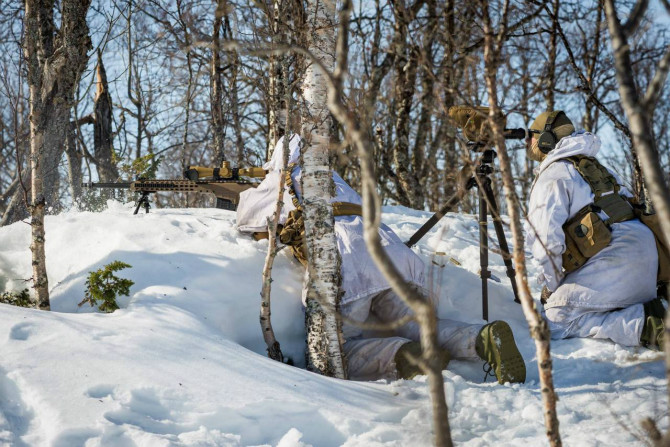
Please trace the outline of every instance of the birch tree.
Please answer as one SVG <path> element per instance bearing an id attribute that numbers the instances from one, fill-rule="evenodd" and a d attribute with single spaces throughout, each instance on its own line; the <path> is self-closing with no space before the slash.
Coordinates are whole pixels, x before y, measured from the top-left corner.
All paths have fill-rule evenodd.
<path id="1" fill-rule="evenodd" d="M 340 258 L 336 245 L 333 210 L 329 200 L 333 195 L 334 188 L 329 160 L 329 148 L 331 120 L 327 105 L 327 85 L 326 74 L 322 72 L 312 63 L 307 67 L 303 81 L 302 135 L 305 143 L 301 156 L 303 201 L 306 243 L 308 251 L 308 269 L 306 314 L 307 336 L 307 368 L 329 376 L 347 378 L 342 352 L 341 323 L 338 316 L 339 310 Z M 308 50 L 328 71 L 332 71 L 334 64 L 333 51 L 335 47 L 334 18 L 334 2 L 310 0 L 306 2 L 306 16 L 308 20 Z"/>
<path id="2" fill-rule="evenodd" d="M 616 76 L 619 86 L 620 100 L 627 117 L 634 147 L 638 155 L 644 178 L 650 194 L 653 205 L 660 218 L 661 227 L 666 240 L 670 242 L 670 190 L 665 180 L 661 167 L 651 122 L 653 117 L 655 105 L 665 84 L 670 68 L 670 46 L 666 49 L 658 64 L 655 74 L 644 93 L 640 92 L 636 84 L 633 72 L 628 37 L 637 29 L 648 6 L 648 0 L 638 0 L 635 5 L 627 22 L 622 24 L 617 15 L 617 9 L 613 0 L 605 0 L 605 10 L 615 61 Z M 670 4 L 667 8 L 670 14 Z"/>
<path id="3" fill-rule="evenodd" d="M 520 207 L 512 173 L 512 165 L 507 151 L 503 134 L 503 114 L 498 104 L 497 79 L 497 71 L 500 63 L 502 47 L 508 28 L 509 0 L 503 2 L 498 32 L 494 29 L 489 10 L 490 6 L 488 0 L 480 0 L 484 31 L 484 56 L 485 78 L 489 99 L 489 123 L 493 132 L 493 141 L 498 150 L 506 199 L 514 243 L 513 256 L 520 301 L 536 347 L 538 368 L 544 409 L 544 416 L 546 431 L 549 443 L 553 447 L 558 447 L 562 445 L 556 408 L 557 396 L 554 391 L 549 329 L 546 322 L 538 312 L 530 292 L 525 261 L 524 240 L 520 211 Z"/>
<path id="4" fill-rule="evenodd" d="M 664 177 L 651 123 L 655 108 L 665 84 L 670 68 L 670 45 L 665 51 L 657 66 L 656 71 L 645 92 L 640 92 L 636 84 L 633 72 L 628 39 L 640 24 L 648 5 L 648 0 L 638 0 L 634 6 L 627 21 L 622 24 L 617 16 L 617 9 L 613 0 L 605 0 L 605 12 L 614 55 L 617 81 L 619 85 L 620 100 L 628 120 L 634 148 L 637 152 L 645 182 L 650 194 L 653 205 L 658 214 L 662 232 L 666 241 L 670 241 L 670 191 Z M 670 431 L 663 436 L 658 430 L 655 423 L 650 419 L 645 419 L 643 426 L 656 446 L 670 446 Z M 667 329 L 670 319 L 666 317 L 665 347 L 666 353 L 666 372 L 670 370 L 670 334 Z M 666 10 L 670 15 L 670 4 L 665 2 Z"/>
<path id="5" fill-rule="evenodd" d="M 25 0 L 25 36 L 24 51 L 27 62 L 31 120 L 30 125 L 31 167 L 32 174 L 30 205 L 32 240 L 31 247 L 36 306 L 41 309 L 50 310 L 45 254 L 45 240 L 44 219 L 47 202 L 47 193 L 54 191 L 58 173 L 57 168 L 70 122 L 70 112 L 73 102 L 75 88 L 87 64 L 87 52 L 91 46 L 86 16 L 91 0 L 63 0 L 60 6 L 61 26 L 59 30 L 54 19 L 55 0 Z"/>

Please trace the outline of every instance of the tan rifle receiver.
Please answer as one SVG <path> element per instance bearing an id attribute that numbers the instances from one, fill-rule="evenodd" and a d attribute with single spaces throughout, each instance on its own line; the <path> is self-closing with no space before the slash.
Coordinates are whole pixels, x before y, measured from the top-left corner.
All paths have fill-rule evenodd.
<path id="1" fill-rule="evenodd" d="M 238 168 L 231 168 L 230 162 L 224 161 L 220 167 L 216 168 L 197 166 L 187 166 L 183 176 L 186 178 L 195 181 L 203 179 L 221 180 L 236 179 L 241 177 L 264 178 L 267 171 L 260 167 Z"/>

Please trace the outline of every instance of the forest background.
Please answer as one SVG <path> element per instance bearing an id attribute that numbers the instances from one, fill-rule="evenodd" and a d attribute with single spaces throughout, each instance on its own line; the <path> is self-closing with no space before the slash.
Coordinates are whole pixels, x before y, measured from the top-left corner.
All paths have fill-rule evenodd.
<path id="1" fill-rule="evenodd" d="M 51 156 L 47 206 L 51 213 L 73 205 L 91 207 L 90 194 L 80 188 L 82 181 L 130 179 L 141 177 L 180 178 L 185 165 L 219 165 L 224 158 L 236 166 L 261 165 L 273 145 L 270 113 L 273 99 L 270 94 L 271 55 L 225 50 L 222 42 L 232 40 L 244 43 L 247 50 L 272 47 L 272 5 L 259 2 L 130 1 L 93 1 L 87 16 L 92 43 L 87 64 L 77 84 L 69 126 L 59 153 Z M 456 129 L 445 112 L 451 105 L 488 105 L 484 75 L 482 18 L 473 2 L 421 1 L 410 2 L 361 1 L 354 4 L 350 28 L 349 73 L 343 84 L 347 107 L 370 115 L 368 133 L 375 143 L 375 166 L 383 202 L 436 211 L 454 191 L 458 170 L 477 155 L 456 142 Z M 562 1 L 542 2 L 511 2 L 498 79 L 499 101 L 509 127 L 526 127 L 543 110 L 564 109 L 578 127 L 603 137 L 605 162 L 627 180 L 634 191 L 642 189 L 631 152 L 630 132 L 619 100 L 603 2 Z M 0 208 L 3 225 L 28 216 L 23 189 L 29 189 L 29 92 L 24 48 L 23 2 L 3 0 L 0 4 Z M 669 41 L 667 16 L 661 3 L 652 2 L 635 34 L 630 37 L 632 64 L 638 86 L 648 85 Z M 668 175 L 670 93 L 666 87 L 652 112 L 653 130 L 664 172 Z M 334 126 L 332 138 L 337 146 L 335 168 L 355 188 L 360 188 L 360 170 L 355 153 L 347 143 L 341 127 Z M 516 184 L 524 204 L 532 179 L 533 162 L 526 159 L 523 141 L 508 142 Z M 159 199 L 159 206 L 201 206 L 204 196 L 166 194 Z M 292 89 L 303 61 L 300 57 L 290 56 Z M 463 212 L 476 211 L 476 199 L 470 196 L 460 204 Z M 620 10 L 628 12 L 634 3 L 618 2 Z M 501 3 L 491 2 L 493 14 L 500 14 Z M 291 17 L 291 26 L 299 26 L 300 17 Z M 102 133 L 96 142 L 95 127 Z"/>
<path id="2" fill-rule="evenodd" d="M 337 308 L 338 263 L 332 230 L 332 211 L 327 205 L 328 163 L 362 194 L 366 236 L 369 251 L 397 294 L 409 303 L 422 326 L 422 359 L 434 399 L 436 445 L 449 445 L 449 431 L 441 372 L 436 367 L 430 341 L 435 310 L 402 281 L 382 251 L 377 232 L 380 204 L 396 204 L 420 210 L 433 210 L 462 192 L 463 178 L 471 175 L 481 153 L 463 139 L 447 112 L 455 105 L 488 106 L 485 114 L 491 133 L 487 142 L 499 152 L 502 180 L 493 179 L 502 213 L 509 215 L 517 284 L 525 316 L 537 347 L 547 430 L 552 445 L 560 445 L 555 416 L 548 334 L 529 294 L 521 224 L 535 166 L 525 158 L 524 142 L 505 142 L 503 127 L 527 127 L 539 111 L 564 109 L 579 128 L 604 135 L 607 163 L 626 180 L 637 199 L 658 211 L 662 233 L 670 240 L 670 194 L 668 190 L 668 90 L 665 86 L 670 65 L 668 30 L 669 1 L 649 2 L 485 1 L 461 3 L 434 0 L 354 2 L 277 1 L 264 3 L 131 1 L 111 2 L 28 0 L 2 3 L 0 98 L 3 112 L 0 118 L 0 225 L 30 218 L 35 307 L 49 310 L 49 288 L 46 274 L 44 216 L 68 209 L 99 210 L 110 197 L 129 199 L 124 193 L 92 193 L 83 189 L 83 181 L 165 177 L 178 179 L 189 164 L 218 166 L 225 160 L 236 166 L 257 166 L 267 159 L 280 133 L 281 109 L 301 121 L 296 127 L 308 141 L 303 154 L 306 245 L 309 251 L 307 306 L 308 328 L 321 317 L 310 310 L 311 301 Z M 197 195 L 164 195 L 157 199 L 159 206 L 182 207 L 207 206 L 207 199 Z M 337 351 L 337 322 L 326 313 L 322 332 Z M 474 197 L 464 196 L 459 211 L 472 214 L 478 207 Z M 315 368 L 325 374 L 346 377 L 341 360 L 339 365 Z M 311 342 L 309 329 L 307 339 L 309 356 L 320 343 Z M 269 263 L 264 270 L 264 284 L 270 285 Z M 268 258 L 274 253 L 271 239 Z M 269 301 L 269 287 L 262 295 Z"/>

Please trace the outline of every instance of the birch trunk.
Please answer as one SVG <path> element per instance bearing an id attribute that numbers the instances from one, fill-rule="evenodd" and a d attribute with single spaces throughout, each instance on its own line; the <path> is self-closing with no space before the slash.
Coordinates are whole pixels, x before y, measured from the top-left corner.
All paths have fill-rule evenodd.
<path id="1" fill-rule="evenodd" d="M 45 252 L 45 240 L 44 219 L 47 202 L 47 193 L 56 189 L 58 174 L 58 165 L 70 123 L 70 112 L 74 99 L 74 90 L 87 62 L 87 50 L 92 48 L 86 18 L 90 0 L 64 0 L 61 5 L 62 27 L 59 31 L 54 24 L 54 0 L 25 0 L 25 39 L 24 50 L 27 61 L 30 104 L 31 191 L 30 204 L 32 239 L 31 248 L 36 307 L 47 311 L 50 307 Z"/>
<path id="2" fill-rule="evenodd" d="M 632 137 L 633 145 L 637 152 L 645 182 L 654 208 L 659 217 L 661 228 L 666 241 L 670 241 L 670 190 L 666 184 L 661 166 L 651 123 L 654 108 L 660 91 L 665 83 L 670 67 L 670 47 L 666 49 L 655 74 L 644 96 L 639 95 L 636 86 L 630 56 L 630 47 L 626 37 L 633 31 L 628 23 L 623 27 L 619 21 L 613 0 L 605 0 L 605 11 L 614 54 L 616 74 L 622 106 L 627 116 Z M 666 356 L 666 376 L 670 382 L 670 334 L 667 329 L 670 322 L 670 313 L 665 320 L 666 331 L 664 337 Z M 662 439 L 658 436 L 654 445 L 670 445 L 670 430 Z M 656 428 L 654 422 L 649 420 L 648 432 Z M 637 2 L 643 4 L 643 10 L 647 7 L 646 2 Z"/>
<path id="3" fill-rule="evenodd" d="M 542 397 L 544 405 L 544 417 L 547 437 L 552 447 L 562 446 L 556 409 L 557 396 L 554 389 L 550 345 L 550 336 L 548 326 L 536 309 L 527 280 L 527 271 L 525 262 L 524 239 L 520 211 L 520 206 L 516 193 L 511 162 L 506 149 L 502 121 L 503 115 L 497 103 L 497 73 L 500 55 L 500 46 L 506 33 L 508 4 L 506 1 L 503 10 L 501 30 L 495 35 L 490 19 L 488 1 L 481 2 L 484 21 L 484 49 L 485 79 L 489 97 L 489 122 L 493 131 L 494 143 L 498 150 L 505 195 L 514 243 L 513 257 L 516 270 L 516 280 L 523 311 L 529 326 L 531 335 L 535 341 Z"/>
<path id="4" fill-rule="evenodd" d="M 284 91 L 286 95 L 285 100 L 287 105 L 286 112 L 286 120 L 283 124 L 286 131 L 282 147 L 283 158 L 280 173 L 277 201 L 275 211 L 271 219 L 268 219 L 268 250 L 262 275 L 263 284 L 261 295 L 261 305 L 260 320 L 263 336 L 266 343 L 269 358 L 282 362 L 284 361 L 283 353 L 273 331 L 271 319 L 271 297 L 272 269 L 275 257 L 279 250 L 277 246 L 277 228 L 282 209 L 284 205 L 283 200 L 285 189 L 286 172 L 289 156 L 289 145 L 293 129 L 289 128 L 291 105 L 291 96 L 288 84 L 288 65 L 287 58 L 282 57 L 282 75 Z M 278 101 L 271 101 L 270 104 L 278 105 Z M 277 115 L 274 110 L 273 114 L 275 121 Z"/>
<path id="5" fill-rule="evenodd" d="M 657 71 L 644 96 L 639 95 L 635 83 L 630 56 L 630 48 L 623 28 L 617 16 L 613 0 L 605 0 L 605 8 L 615 61 L 616 76 L 619 86 L 620 100 L 628 119 L 634 147 L 637 152 L 644 177 L 655 210 L 658 215 L 663 233 L 666 241 L 670 241 L 670 190 L 666 184 L 660 163 L 656 143 L 653 138 L 653 130 L 650 123 L 654 104 L 658 99 L 656 89 L 660 89 L 664 84 L 670 69 L 670 48 L 667 48 L 665 53 L 658 66 Z"/>
<path id="6" fill-rule="evenodd" d="M 308 251 L 307 307 L 306 312 L 307 338 L 307 368 L 329 376 L 345 379 L 347 374 L 341 349 L 341 322 L 339 318 L 339 285 L 341 281 L 340 258 L 336 245 L 333 210 L 329 199 L 333 196 L 334 188 L 329 160 L 329 142 L 331 121 L 327 106 L 327 83 L 322 72 L 312 63 L 306 68 L 303 84 L 303 94 L 305 105 L 302 130 L 305 146 L 301 154 L 303 201 L 306 243 Z M 335 47 L 334 20 L 334 2 L 310 0 L 305 3 L 309 31 L 307 44 L 310 52 L 330 72 L 334 65 L 333 51 Z"/>
<path id="7" fill-rule="evenodd" d="M 289 135 L 287 134 L 283 142 L 283 158 L 282 167 L 280 173 L 277 202 L 274 214 L 268 221 L 268 250 L 264 265 L 262 277 L 261 303 L 260 320 L 263 336 L 267 349 L 268 357 L 283 363 L 284 360 L 280 345 L 276 338 L 272 327 L 271 316 L 271 295 L 272 269 L 275 257 L 278 251 L 277 246 L 277 228 L 282 209 L 284 204 L 283 200 L 285 188 L 285 175 L 289 152 Z"/>
<path id="8" fill-rule="evenodd" d="M 440 366 L 437 362 L 437 330 L 435 310 L 431 301 L 410 284 L 405 281 L 385 251 L 379 236 L 379 227 L 381 223 L 381 202 L 378 194 L 374 164 L 372 157 L 374 146 L 365 129 L 369 129 L 370 123 L 356 115 L 342 104 L 342 78 L 347 69 L 348 47 L 348 32 L 349 16 L 352 6 L 350 1 L 344 0 L 340 17 L 340 27 L 336 50 L 337 64 L 333 77 L 323 77 L 328 82 L 328 106 L 334 117 L 345 127 L 348 140 L 356 147 L 361 165 L 362 197 L 364 228 L 364 238 L 371 257 L 394 291 L 412 310 L 420 327 L 420 338 L 422 349 L 422 357 L 417 360 L 428 377 L 433 416 L 434 445 L 439 447 L 452 446 L 443 379 Z M 321 66 L 322 71 L 326 71 L 326 67 Z"/>

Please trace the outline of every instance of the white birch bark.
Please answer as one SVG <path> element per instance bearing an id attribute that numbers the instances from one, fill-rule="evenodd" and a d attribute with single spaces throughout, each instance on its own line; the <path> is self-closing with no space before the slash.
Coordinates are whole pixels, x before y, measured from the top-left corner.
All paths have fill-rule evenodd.
<path id="1" fill-rule="evenodd" d="M 560 447 L 562 443 L 560 435 L 556 404 L 558 397 L 554 389 L 549 329 L 546 322 L 540 315 L 532 298 L 528 284 L 525 260 L 524 237 L 522 229 L 520 207 L 513 178 L 511 161 L 506 149 L 502 123 L 503 114 L 498 104 L 497 81 L 497 71 L 500 64 L 502 43 L 507 32 L 507 14 L 509 10 L 509 1 L 504 2 L 500 29 L 495 33 L 491 22 L 488 0 L 481 0 L 484 34 L 484 50 L 485 80 L 489 97 L 489 123 L 493 132 L 493 142 L 498 149 L 501 171 L 513 238 L 513 258 L 516 271 L 516 282 L 523 311 L 536 346 L 538 370 L 544 407 L 543 411 L 547 438 L 551 447 Z"/>
<path id="2" fill-rule="evenodd" d="M 613 0 L 605 0 L 605 8 L 615 61 L 616 74 L 621 102 L 628 119 L 634 147 L 638 155 L 644 178 L 649 191 L 654 208 L 660 219 L 661 227 L 666 240 L 670 242 L 670 190 L 664 179 L 664 174 L 661 168 L 658 152 L 653 136 L 651 121 L 655 103 L 658 99 L 658 92 L 665 82 L 670 68 L 670 48 L 667 49 L 658 66 L 657 71 L 645 95 L 640 95 L 636 87 L 630 56 L 630 48 L 624 28 L 617 17 L 616 10 Z"/>
<path id="3" fill-rule="evenodd" d="M 25 4 L 25 27 L 26 33 L 24 50 L 27 61 L 30 102 L 31 193 L 30 204 L 32 239 L 31 247 L 36 307 L 45 310 L 50 310 L 45 253 L 45 241 L 44 218 L 48 199 L 53 197 L 52 191 L 57 190 L 58 171 L 57 166 L 63 151 L 64 142 L 70 126 L 70 112 L 74 99 L 74 91 L 87 62 L 87 51 L 91 46 L 86 16 L 91 0 L 64 0 L 61 4 L 61 30 L 57 29 L 54 20 L 54 0 L 27 0 Z"/>
<path id="4" fill-rule="evenodd" d="M 646 185 L 654 208 L 659 217 L 661 229 L 666 241 L 670 241 L 670 190 L 664 179 L 664 175 L 660 163 L 658 151 L 653 135 L 651 123 L 653 113 L 660 91 L 666 82 L 670 66 L 670 47 L 667 48 L 644 95 L 638 93 L 632 68 L 628 38 L 638 25 L 649 3 L 644 0 L 638 0 L 627 23 L 622 25 L 617 16 L 617 11 L 613 0 L 605 0 L 605 10 L 614 56 L 617 82 L 619 86 L 620 101 L 628 119 L 634 148 L 637 153 Z M 641 423 L 655 446 L 670 446 L 670 430 L 663 435 L 658 430 L 654 421 L 648 418 Z M 666 316 L 664 340 L 666 357 L 666 376 L 670 382 L 670 333 L 667 328 L 670 323 L 670 313 Z"/>
<path id="5" fill-rule="evenodd" d="M 313 63 L 306 70 L 303 83 L 303 93 L 304 103 L 302 132 L 305 143 L 301 156 L 303 201 L 306 243 L 308 252 L 307 308 L 306 313 L 307 335 L 307 367 L 324 375 L 347 378 L 341 347 L 341 322 L 338 315 L 339 306 L 340 258 L 336 245 L 333 210 L 329 202 L 334 188 L 329 160 L 329 141 L 331 121 L 327 105 L 327 81 L 322 73 Z M 308 49 L 328 71 L 332 71 L 334 64 L 335 35 L 334 30 L 334 1 L 310 0 L 306 2 L 306 15 L 308 19 Z M 327 309 L 336 309 L 332 313 Z"/>

